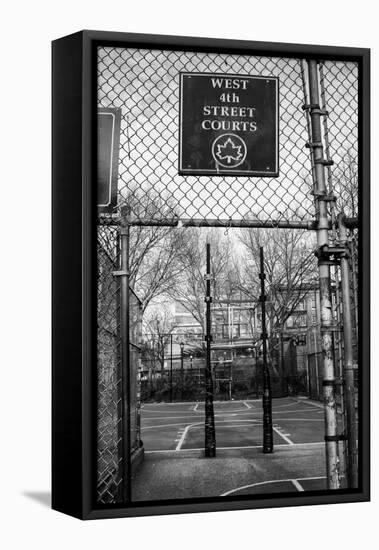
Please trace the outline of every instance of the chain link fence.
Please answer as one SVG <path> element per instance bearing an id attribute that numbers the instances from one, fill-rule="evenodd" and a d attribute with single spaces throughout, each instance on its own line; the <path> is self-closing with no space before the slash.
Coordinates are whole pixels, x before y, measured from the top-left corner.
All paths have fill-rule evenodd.
<path id="1" fill-rule="evenodd" d="M 120 244 L 118 232 L 115 228 L 99 226 L 97 236 L 97 263 L 98 267 L 97 282 L 97 450 L 97 501 L 103 504 L 122 501 L 122 493 L 124 450 L 124 439 L 127 428 L 124 424 L 123 403 L 124 397 L 122 363 L 122 339 L 120 313 L 120 280 L 115 274 L 119 269 Z M 131 453 L 136 452 L 140 446 L 140 401 L 138 375 L 140 350 L 138 345 L 141 339 L 141 316 L 140 303 L 134 292 L 130 289 L 130 381 L 130 394 L 127 400 L 130 411 L 130 429 Z"/>
<path id="2" fill-rule="evenodd" d="M 98 227 L 98 282 L 97 286 L 98 354 L 97 496 L 99 504 L 121 502 L 124 425 L 122 411 L 122 376 L 121 359 L 122 337 L 120 326 L 120 283 L 112 273 L 120 269 L 118 230 L 112 224 L 123 206 L 127 206 L 131 225 L 221 225 L 274 227 L 286 222 L 287 226 L 310 228 L 317 215 L 313 193 L 314 167 L 310 134 L 310 114 L 304 106 L 309 104 L 307 93 L 308 79 L 305 61 L 301 59 L 201 52 L 109 47 L 99 47 L 98 52 L 98 108 L 121 108 L 121 127 L 118 171 L 117 206 L 112 213 L 102 214 Z M 279 78 L 279 177 L 272 178 L 232 176 L 183 176 L 178 174 L 179 102 L 179 73 L 186 71 L 240 75 L 275 76 Z M 336 198 L 328 203 L 332 223 L 342 210 L 349 218 L 358 216 L 358 66 L 352 62 L 325 61 L 319 65 L 321 108 L 329 114 L 323 117 L 323 142 L 325 150 L 328 193 Z M 155 380 L 141 379 L 141 389 L 136 382 L 131 385 L 130 406 L 131 451 L 137 451 L 140 444 L 139 409 L 140 389 L 145 399 L 153 398 L 151 385 L 166 401 L 174 384 L 174 399 L 181 396 L 181 373 L 175 371 L 172 383 L 168 372 Z M 131 291 L 130 340 L 130 379 L 137 382 L 141 339 L 140 329 L 141 311 L 138 297 Z M 354 328 L 357 342 L 358 310 L 358 293 L 357 229 L 351 232 L 352 253 L 351 257 L 352 291 L 356 321 Z M 315 398 L 320 398 L 322 356 L 316 351 L 309 359 L 308 389 Z M 260 394 L 258 376 L 255 387 L 246 375 L 240 374 L 240 395 Z M 220 398 L 227 396 L 229 389 L 227 372 L 220 367 L 216 391 Z M 304 388 L 304 380 L 287 381 L 287 389 L 283 390 L 283 380 L 273 381 L 277 395 L 293 386 Z M 204 385 L 200 367 L 197 386 L 188 388 L 188 400 Z M 141 234 L 135 231 L 131 248 L 132 256 L 141 244 Z M 147 227 L 143 238 L 149 242 L 154 238 L 159 243 L 158 232 L 151 236 Z M 339 237 L 331 232 L 331 243 Z M 167 228 L 159 228 L 165 238 Z M 339 284 L 335 275 L 334 284 Z"/>

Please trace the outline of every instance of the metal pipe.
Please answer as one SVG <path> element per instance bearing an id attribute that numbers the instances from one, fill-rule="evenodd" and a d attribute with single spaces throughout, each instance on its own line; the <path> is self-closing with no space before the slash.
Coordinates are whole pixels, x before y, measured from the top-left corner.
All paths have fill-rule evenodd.
<path id="1" fill-rule="evenodd" d="M 344 371 L 347 429 L 348 459 L 348 474 L 349 488 L 358 488 L 358 463 L 357 440 L 356 414 L 355 409 L 355 392 L 354 373 L 353 350 L 352 340 L 353 340 L 351 303 L 350 286 L 349 259 L 349 251 L 346 228 L 344 224 L 344 218 L 342 213 L 338 217 L 340 233 L 340 243 L 346 247 L 346 253 L 341 255 L 340 263 L 341 267 L 341 276 L 343 319 L 344 355 Z"/>
<path id="2" fill-rule="evenodd" d="M 199 219 L 194 218 L 181 220 L 176 218 L 172 219 L 165 219 L 137 219 L 131 220 L 131 225 L 146 226 L 157 226 L 188 227 L 224 227 L 228 228 L 239 227 L 264 228 L 291 228 L 296 229 L 311 230 L 315 228 L 314 221 L 305 220 L 291 221 L 281 219 L 277 220 L 262 220 L 256 219 L 252 220 L 246 219 L 237 220 L 229 219 L 217 219 L 213 220 Z M 111 221 L 112 225 L 115 221 Z"/>
<path id="3" fill-rule="evenodd" d="M 129 293 L 129 232 L 130 230 L 127 216 L 122 217 L 122 225 L 120 229 L 121 251 L 121 271 L 120 275 L 121 307 L 121 325 L 122 347 L 122 413 L 123 435 L 123 457 L 122 462 L 123 484 L 123 502 L 131 502 L 131 457 L 130 424 L 130 346 L 129 319 L 130 314 Z"/>
<path id="4" fill-rule="evenodd" d="M 184 343 L 182 342 L 180 343 L 181 357 L 180 355 L 181 361 L 181 401 L 183 401 L 184 393 Z"/>
<path id="5" fill-rule="evenodd" d="M 273 453 L 273 436 L 272 413 L 272 400 L 270 376 L 267 361 L 267 337 L 266 326 L 265 303 L 266 300 L 265 289 L 264 256 L 263 247 L 260 247 L 260 272 L 259 276 L 261 283 L 261 293 L 260 297 L 262 320 L 262 332 L 261 336 L 262 340 L 263 364 L 263 397 L 262 401 L 263 409 L 263 453 Z"/>
<path id="6" fill-rule="evenodd" d="M 223 219 L 209 220 L 192 218 L 181 220 L 176 218 L 172 219 L 146 219 L 136 218 L 129 221 L 129 226 L 139 226 L 178 227 L 214 227 L 237 228 L 260 228 L 273 229 L 277 228 L 290 229 L 313 230 L 317 229 L 317 223 L 313 220 L 301 220 L 297 221 L 283 220 L 255 220 L 243 219 L 239 220 Z M 98 220 L 98 226 L 112 226 L 116 227 L 120 225 L 120 222 L 113 218 L 100 217 Z M 346 218 L 345 223 L 346 227 L 353 229 L 358 227 L 358 218 Z M 328 222 L 330 228 L 332 227 L 332 223 L 330 219 Z"/>
<path id="7" fill-rule="evenodd" d="M 323 388 L 325 423 L 325 443 L 327 483 L 329 489 L 340 489 L 340 466 L 338 450 L 338 436 L 337 413 L 335 394 L 335 375 L 333 358 L 332 339 L 333 318 L 332 313 L 332 304 L 330 288 L 330 265 L 329 258 L 323 253 L 319 253 L 319 276 L 321 311 L 321 328 L 323 363 Z M 321 116 L 318 81 L 318 69 L 316 60 L 308 60 L 308 66 L 310 97 L 311 138 L 315 167 L 315 198 L 317 217 L 317 242 L 319 252 L 324 247 L 328 248 L 329 242 L 328 232 L 330 225 L 328 217 L 328 204 L 324 197 L 328 194 L 325 181 L 323 149 L 320 120 Z"/>
<path id="8" fill-rule="evenodd" d="M 215 457 L 216 453 L 215 424 L 214 419 L 213 392 L 213 386 L 211 364 L 211 300 L 211 272 L 210 249 L 210 243 L 206 242 L 206 295 L 205 299 L 206 305 L 206 354 L 205 377 L 205 457 Z"/>
<path id="9" fill-rule="evenodd" d="M 124 448 L 123 450 L 124 430 L 123 422 L 124 414 L 123 388 L 122 383 L 117 385 L 117 417 L 119 420 L 117 424 L 118 451 L 119 475 L 119 484 L 118 486 L 119 500 L 122 501 L 124 497 L 123 492 L 123 482 L 124 478 L 123 465 Z M 123 351 L 122 347 L 123 337 L 122 339 L 123 330 L 121 323 L 121 285 L 118 285 L 117 290 L 117 373 L 117 380 L 122 382 L 123 376 Z M 116 263 L 117 269 L 121 269 L 121 245 L 120 232 L 117 233 L 116 252 Z"/>
<path id="10" fill-rule="evenodd" d="M 172 358 L 173 350 L 173 335 L 171 332 L 170 339 L 170 403 L 172 403 L 173 399 L 173 356 Z"/>

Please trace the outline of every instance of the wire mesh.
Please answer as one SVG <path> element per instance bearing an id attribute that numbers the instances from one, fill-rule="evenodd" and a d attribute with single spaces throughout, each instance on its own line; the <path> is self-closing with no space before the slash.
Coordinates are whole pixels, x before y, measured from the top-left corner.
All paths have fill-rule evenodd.
<path id="1" fill-rule="evenodd" d="M 99 502 L 105 503 L 117 501 L 120 492 L 121 484 L 122 436 L 122 416 L 121 412 L 122 400 L 121 351 L 120 316 L 120 289 L 119 280 L 112 274 L 118 267 L 118 252 L 119 248 L 117 231 L 113 228 L 98 226 L 97 258 L 98 269 L 97 288 L 97 343 L 98 349 L 97 364 L 97 498 Z"/>
<path id="2" fill-rule="evenodd" d="M 119 215 L 122 207 L 127 206 L 131 225 L 169 225 L 181 221 L 196 224 L 202 221 L 242 224 L 251 220 L 274 225 L 280 222 L 292 223 L 315 220 L 317 214 L 313 195 L 312 150 L 305 147 L 310 140 L 309 113 L 301 107 L 307 102 L 307 74 L 305 61 L 300 59 L 199 52 L 100 47 L 98 51 L 98 107 L 121 109 L 121 126 L 118 173 L 117 204 L 113 213 L 103 214 L 98 229 L 98 464 L 97 496 L 100 503 L 115 503 L 121 501 L 123 447 L 122 389 L 120 310 L 120 287 L 118 279 L 111 274 L 119 268 L 119 236 L 114 226 L 102 224 L 114 214 Z M 279 77 L 279 178 L 229 176 L 184 176 L 178 174 L 179 132 L 179 75 L 182 71 Z M 333 160 L 334 164 L 327 166 L 328 192 L 337 197 L 329 205 L 332 222 L 341 210 L 350 217 L 358 216 L 358 68 L 355 63 L 326 61 L 319 68 L 322 109 L 329 111 L 323 120 L 325 155 L 327 161 Z M 131 451 L 136 451 L 140 444 L 138 371 L 140 366 L 141 310 L 137 295 L 130 293 L 130 339 L 131 393 L 129 397 Z M 167 372 L 162 372 L 160 377 L 141 379 L 143 398 L 167 397 L 192 399 L 203 383 L 200 359 L 197 366 L 199 371 L 196 389 L 176 368 L 172 376 Z M 168 240 L 167 228 L 134 228 L 131 234 L 130 276 L 132 286 L 136 286 L 134 254 L 143 246 L 159 243 L 167 250 Z M 314 398 L 320 398 L 322 391 L 322 357 L 315 347 L 313 354 L 309 354 L 309 390 Z M 352 292 L 356 320 L 358 308 L 358 286 L 357 235 L 352 231 Z M 227 395 L 229 370 L 220 368 L 218 393 Z M 241 393 L 252 391 L 251 382 L 241 374 Z M 146 289 L 152 286 L 151 279 L 147 278 Z"/>
<path id="3" fill-rule="evenodd" d="M 98 272 L 97 285 L 97 365 L 97 499 L 99 503 L 113 503 L 122 501 L 123 468 L 122 463 L 124 459 L 123 442 L 125 435 L 125 420 L 122 407 L 123 393 L 122 348 L 122 337 L 120 321 L 120 279 L 113 273 L 119 269 L 119 233 L 114 227 L 98 226 L 97 245 Z M 141 312 L 140 301 L 131 289 L 129 294 L 130 310 L 130 393 L 128 400 L 130 424 L 129 429 L 132 455 L 140 447 L 139 398 L 139 384 L 138 375 L 140 359 L 139 344 L 141 337 Z"/>
<path id="4" fill-rule="evenodd" d="M 326 147 L 326 158 L 333 161 L 333 165 L 328 167 L 328 175 L 329 189 L 336 197 L 336 212 L 343 212 L 350 217 L 358 217 L 358 65 L 353 62 L 345 62 L 325 61 L 320 67 L 320 86 L 323 103 L 322 107 L 328 111 L 328 116 L 324 121 L 324 139 Z"/>
<path id="5" fill-rule="evenodd" d="M 132 221 L 197 220 L 240 220 L 247 219 L 270 220 L 304 220 L 313 214 L 310 178 L 311 167 L 308 151 L 304 148 L 308 138 L 303 109 L 303 93 L 299 59 L 173 51 L 113 48 L 98 49 L 98 102 L 100 107 L 116 107 L 122 109 L 118 191 L 119 207 L 128 202 L 131 208 Z M 276 178 L 185 176 L 179 175 L 177 170 L 179 123 L 179 71 L 196 71 L 278 76 L 280 80 L 280 176 Z"/>

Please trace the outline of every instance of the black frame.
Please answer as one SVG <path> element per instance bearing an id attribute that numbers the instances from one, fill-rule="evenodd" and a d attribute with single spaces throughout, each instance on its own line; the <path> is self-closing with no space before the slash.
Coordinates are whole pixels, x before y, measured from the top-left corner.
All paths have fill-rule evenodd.
<path id="1" fill-rule="evenodd" d="M 53 124 L 52 168 L 53 190 L 53 308 L 52 463 L 52 508 L 82 519 L 87 519 L 228 510 L 368 501 L 370 497 L 370 397 L 369 367 L 370 357 L 369 339 L 370 299 L 369 239 L 370 209 L 369 203 L 370 153 L 370 53 L 368 49 L 200 38 L 90 31 L 82 31 L 52 42 Z M 359 266 L 361 306 L 360 311 L 360 364 L 364 366 L 359 393 L 361 411 L 359 422 L 360 454 L 360 489 L 327 491 L 314 493 L 205 498 L 98 507 L 95 503 L 95 388 L 96 376 L 92 366 L 96 357 L 95 313 L 96 309 L 96 256 L 95 252 L 96 204 L 94 181 L 96 173 L 96 85 L 97 49 L 100 45 L 266 55 L 356 61 L 359 65 L 359 181 L 360 217 Z"/>

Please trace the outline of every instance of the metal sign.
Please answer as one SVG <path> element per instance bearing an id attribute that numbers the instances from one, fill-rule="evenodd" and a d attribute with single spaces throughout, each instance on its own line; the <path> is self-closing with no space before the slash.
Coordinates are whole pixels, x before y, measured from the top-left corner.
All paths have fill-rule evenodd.
<path id="1" fill-rule="evenodd" d="M 278 78 L 269 76 L 265 77 L 211 73 L 180 73 L 180 102 L 179 173 L 197 175 L 231 175 L 275 177 L 279 176 L 278 161 Z"/>
<path id="2" fill-rule="evenodd" d="M 121 110 L 114 108 L 100 108 L 98 111 L 98 128 L 97 137 L 98 141 L 97 154 L 97 204 L 100 213 L 112 213 L 117 205 L 117 192 L 118 170 L 120 135 L 120 130 Z"/>

